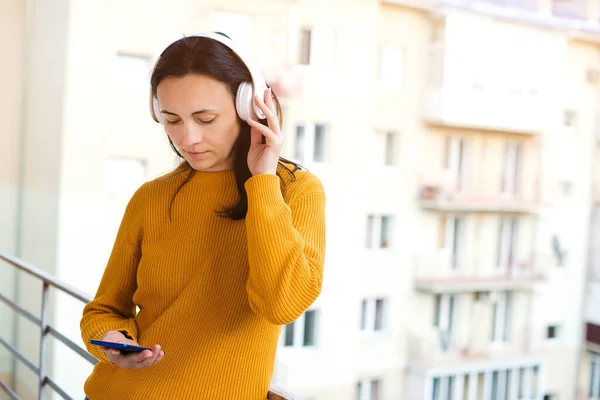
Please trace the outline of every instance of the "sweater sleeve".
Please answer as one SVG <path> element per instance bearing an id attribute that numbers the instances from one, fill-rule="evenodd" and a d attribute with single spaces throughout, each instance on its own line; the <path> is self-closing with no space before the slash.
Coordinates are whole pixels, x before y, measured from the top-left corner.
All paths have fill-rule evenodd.
<path id="1" fill-rule="evenodd" d="M 142 227 L 141 220 L 142 210 L 140 190 L 138 190 L 131 199 L 127 207 L 123 218 L 108 262 L 95 297 L 92 301 L 85 306 L 80 324 L 83 341 L 90 353 L 102 362 L 109 362 L 105 354 L 99 347 L 90 345 L 90 339 L 102 339 L 107 332 L 114 330 L 120 331 L 133 340 L 137 342 L 138 338 L 138 331 L 135 319 L 136 309 L 133 299 L 137 286 L 136 277 L 138 264 L 141 257 L 141 247 Z"/>
<path id="2" fill-rule="evenodd" d="M 248 196 L 248 211 L 246 219 L 249 265 L 249 276 L 246 286 L 251 309 L 258 315 L 277 325 L 287 324 L 295 320 L 307 310 L 321 292 L 325 249 L 325 195 L 321 183 L 315 178 L 305 183 L 299 192 L 294 196 L 289 205 L 284 200 L 277 175 L 265 175 L 251 177 L 245 185 Z"/>

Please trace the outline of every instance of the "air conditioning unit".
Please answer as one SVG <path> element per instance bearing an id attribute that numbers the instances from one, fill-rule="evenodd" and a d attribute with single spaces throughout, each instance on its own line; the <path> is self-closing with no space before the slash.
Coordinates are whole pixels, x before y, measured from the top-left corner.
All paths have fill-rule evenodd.
<path id="1" fill-rule="evenodd" d="M 588 83 L 597 84 L 600 80 L 600 70 L 593 68 L 588 68 L 586 74 L 586 76 Z"/>

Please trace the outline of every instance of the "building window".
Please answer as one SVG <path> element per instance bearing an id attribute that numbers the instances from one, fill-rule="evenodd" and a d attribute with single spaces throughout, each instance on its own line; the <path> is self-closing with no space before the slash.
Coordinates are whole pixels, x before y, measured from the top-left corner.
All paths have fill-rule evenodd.
<path id="1" fill-rule="evenodd" d="M 525 387 L 525 378 L 526 370 L 525 368 L 521 368 L 520 367 L 518 377 L 519 375 L 518 384 L 518 395 L 519 399 L 523 398 L 524 397 Z"/>
<path id="2" fill-rule="evenodd" d="M 434 322 L 434 326 L 440 330 L 441 336 L 441 346 L 444 351 L 449 348 L 452 340 L 452 334 L 454 322 L 456 298 L 454 295 L 439 294 L 435 296 Z"/>
<path id="3" fill-rule="evenodd" d="M 519 181 L 519 173 L 521 161 L 521 154 L 522 152 L 520 144 L 516 143 L 508 143 L 505 150 L 504 169 L 501 190 L 503 194 L 513 195 L 517 194 Z"/>
<path id="4" fill-rule="evenodd" d="M 328 125 L 324 124 L 300 124 L 296 126 L 296 132 L 294 152 L 294 159 L 301 163 L 312 162 L 323 163 L 327 161 L 328 145 Z"/>
<path id="5" fill-rule="evenodd" d="M 440 218 L 438 239 L 440 248 L 448 252 L 451 257 L 449 261 L 450 263 L 449 268 L 454 269 L 459 268 L 461 261 L 461 256 L 464 250 L 464 242 L 463 244 L 464 235 L 465 219 L 463 217 L 448 215 L 442 215 Z"/>
<path id="6" fill-rule="evenodd" d="M 333 28 L 325 27 L 315 27 L 311 28 L 305 28 L 300 31 L 300 43 L 298 64 L 322 67 L 329 67 L 333 66 L 334 53 L 335 47 L 335 34 Z"/>
<path id="7" fill-rule="evenodd" d="M 440 400 L 440 393 L 441 379 L 438 377 L 437 377 L 433 379 L 432 386 L 432 400 Z"/>
<path id="8" fill-rule="evenodd" d="M 592 356 L 590 377 L 589 396 L 592 400 L 600 397 L 600 354 L 593 353 Z"/>
<path id="9" fill-rule="evenodd" d="M 564 111 L 563 118 L 563 123 L 564 127 L 568 128 L 575 129 L 577 124 L 577 114 L 576 112 L 567 110 L 568 111 Z"/>
<path id="10" fill-rule="evenodd" d="M 467 145 L 465 139 L 458 137 L 449 137 L 446 143 L 445 167 L 450 171 L 452 178 L 452 187 L 450 188 L 452 192 L 463 192 L 466 188 L 466 167 L 467 163 L 466 156 L 466 151 Z"/>
<path id="11" fill-rule="evenodd" d="M 404 50 L 402 47 L 395 45 L 386 45 L 381 48 L 380 65 L 380 79 L 383 84 L 387 86 L 396 88 L 401 87 L 404 79 L 404 69 L 405 55 Z"/>
<path id="12" fill-rule="evenodd" d="M 508 339 L 508 334 L 510 325 L 512 294 L 511 292 L 499 292 L 496 301 L 494 304 L 493 311 L 494 318 L 493 319 L 493 335 L 492 340 L 495 342 L 506 342 Z"/>
<path id="13" fill-rule="evenodd" d="M 391 247 L 391 243 L 393 231 L 392 224 L 393 226 L 393 220 L 392 216 L 386 215 L 381 216 L 369 215 L 367 218 L 367 225 L 366 229 L 367 237 L 366 244 L 367 248 L 374 248 L 386 249 Z"/>
<path id="14" fill-rule="evenodd" d="M 386 299 L 365 299 L 362 301 L 361 318 L 361 331 L 374 332 L 383 331 L 385 328 Z"/>
<path id="15" fill-rule="evenodd" d="M 296 134 L 294 152 L 294 158 L 300 162 L 305 162 L 306 158 L 305 153 L 306 155 L 305 146 L 306 140 L 305 129 L 305 125 L 296 125 Z"/>
<path id="16" fill-rule="evenodd" d="M 284 326 L 283 333 L 284 337 L 283 341 L 285 347 L 311 347 L 316 345 L 316 340 L 318 320 L 318 311 L 313 309 L 307 311 L 295 321 Z"/>
<path id="17" fill-rule="evenodd" d="M 326 162 L 327 135 L 327 125 L 317 124 L 315 127 L 314 153 L 314 162 Z"/>
<path id="18" fill-rule="evenodd" d="M 114 81 L 117 88 L 122 89 L 147 89 L 149 84 L 150 61 L 150 57 L 143 55 L 130 54 L 121 52 L 116 55 L 114 66 Z"/>
<path id="19" fill-rule="evenodd" d="M 362 379 L 357 382 L 357 391 L 356 400 L 381 400 L 381 379 Z"/>
<path id="20" fill-rule="evenodd" d="M 561 327 L 557 325 L 549 325 L 546 330 L 546 339 L 556 341 L 560 336 L 561 331 Z"/>
<path id="21" fill-rule="evenodd" d="M 497 263 L 497 267 L 507 271 L 508 272 L 516 266 L 515 254 L 517 253 L 516 249 L 517 241 L 518 219 L 514 218 L 501 218 L 498 236 Z"/>
<path id="22" fill-rule="evenodd" d="M 303 346 L 306 347 L 315 345 L 316 329 L 316 318 L 317 312 L 314 310 L 307 310 L 304 315 L 304 331 Z"/>
<path id="23" fill-rule="evenodd" d="M 391 166 L 395 165 L 395 144 L 396 134 L 392 132 L 387 132 L 385 136 L 385 166 Z"/>
<path id="24" fill-rule="evenodd" d="M 251 54 L 252 49 L 253 27 L 253 22 L 250 15 L 240 13 L 224 12 L 218 12 L 212 15 L 212 31 L 224 33 L 232 39 L 242 51 L 249 55 Z"/>

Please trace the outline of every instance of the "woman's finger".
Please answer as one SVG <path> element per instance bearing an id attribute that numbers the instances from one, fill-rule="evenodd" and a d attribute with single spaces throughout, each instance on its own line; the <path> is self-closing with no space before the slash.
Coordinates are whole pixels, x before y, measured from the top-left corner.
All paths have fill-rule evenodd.
<path id="1" fill-rule="evenodd" d="M 254 99 L 255 102 L 263 112 L 265 114 L 269 128 L 277 135 L 279 136 L 280 128 L 279 124 L 279 120 L 275 112 L 261 99 L 256 95 Z M 270 89 L 264 93 L 268 94 L 270 93 Z M 270 101 L 271 105 L 274 102 Z"/>
<path id="2" fill-rule="evenodd" d="M 268 145 L 273 146 L 277 146 L 281 144 L 281 138 L 277 135 L 268 127 L 250 118 L 246 121 L 250 126 L 254 128 L 262 134 L 266 139 Z"/>
<path id="3" fill-rule="evenodd" d="M 164 352 L 162 351 L 160 351 L 159 354 L 153 363 L 152 366 L 156 365 L 157 363 L 161 361 L 164 356 Z"/>
<path id="4" fill-rule="evenodd" d="M 161 353 L 161 349 L 160 345 L 154 345 L 151 350 L 151 356 L 147 357 L 136 365 L 136 367 L 141 368 L 152 366 L 157 358 L 160 354 Z"/>

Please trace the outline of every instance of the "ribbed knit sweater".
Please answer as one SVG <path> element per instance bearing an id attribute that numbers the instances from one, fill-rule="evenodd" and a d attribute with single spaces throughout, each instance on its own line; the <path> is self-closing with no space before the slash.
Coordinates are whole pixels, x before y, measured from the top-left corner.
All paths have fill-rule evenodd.
<path id="1" fill-rule="evenodd" d="M 187 164 L 183 162 L 175 171 L 140 186 L 128 204 L 108 263 L 94 300 L 85 307 L 81 323 L 82 337 L 90 352 L 100 360 L 85 384 L 85 393 L 92 400 L 148 400 L 180 399 L 265 400 L 273 373 L 277 344 L 282 325 L 294 321 L 312 304 L 321 291 L 325 246 L 325 195 L 320 181 L 308 171 L 295 171 L 295 178 L 280 167 L 281 179 L 274 175 L 254 175 L 245 184 L 248 200 L 247 218 L 236 221 L 219 216 L 217 211 L 238 201 L 234 171 L 212 172 L 196 172 L 175 197 L 169 217 L 169 206 L 175 193 L 188 174 Z M 102 350 L 89 344 L 90 339 L 100 339 L 111 330 L 124 331 L 142 346 L 149 347 L 159 343 L 165 352 L 164 359 L 154 366 L 138 370 L 123 369 L 109 362 Z"/>

